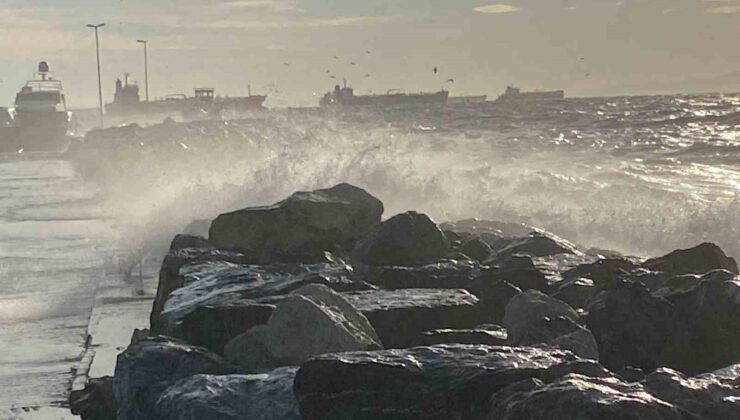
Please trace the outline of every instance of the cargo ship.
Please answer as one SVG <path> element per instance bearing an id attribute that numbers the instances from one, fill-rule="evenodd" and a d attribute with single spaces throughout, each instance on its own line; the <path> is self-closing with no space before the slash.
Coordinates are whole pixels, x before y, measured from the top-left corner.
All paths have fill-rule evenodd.
<path id="1" fill-rule="evenodd" d="M 523 92 L 518 88 L 509 86 L 504 93 L 497 98 L 495 102 L 498 103 L 535 103 L 548 102 L 562 100 L 565 98 L 565 94 L 563 90 L 551 91 L 541 91 Z"/>
<path id="2" fill-rule="evenodd" d="M 487 95 L 477 95 L 475 96 L 463 96 L 449 97 L 448 104 L 452 105 L 473 104 L 479 104 L 487 102 Z"/>
<path id="3" fill-rule="evenodd" d="M 249 95 L 245 97 L 221 97 L 215 95 L 215 89 L 206 87 L 194 88 L 194 95 L 189 97 L 184 94 L 178 94 L 168 95 L 163 99 L 147 102 L 140 99 L 139 86 L 129 80 L 129 75 L 125 74 L 123 80 L 117 78 L 115 89 L 114 99 L 112 103 L 106 105 L 107 114 L 113 117 L 133 117 L 138 116 L 163 117 L 181 117 L 185 119 L 211 118 L 221 116 L 227 112 L 238 112 L 264 109 L 263 103 L 267 100 L 267 95 L 251 95 L 251 87 L 248 87 Z"/>
<path id="4" fill-rule="evenodd" d="M 0 113 L 0 132 L 2 136 L 2 151 L 61 151 L 68 145 L 69 141 L 67 137 L 73 127 L 72 113 L 67 109 L 66 100 L 61 81 L 54 79 L 47 62 L 41 62 L 34 79 L 28 81 L 16 95 L 14 109 L 6 109 Z"/>
<path id="5" fill-rule="evenodd" d="M 397 89 L 389 90 L 386 94 L 366 95 L 355 96 L 353 88 L 347 86 L 346 81 L 343 87 L 336 85 L 333 90 L 325 94 L 320 100 L 320 107 L 380 107 L 384 108 L 395 107 L 425 106 L 442 105 L 446 104 L 449 96 L 449 92 L 444 90 L 438 92 L 428 93 L 413 93 L 409 94 Z"/>

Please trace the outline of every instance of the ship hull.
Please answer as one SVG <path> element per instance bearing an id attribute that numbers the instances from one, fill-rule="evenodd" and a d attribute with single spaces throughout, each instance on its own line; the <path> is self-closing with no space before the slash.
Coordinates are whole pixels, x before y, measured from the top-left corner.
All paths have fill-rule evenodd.
<path id="1" fill-rule="evenodd" d="M 31 151 L 63 151 L 68 143 L 68 136 L 71 126 L 71 113 L 51 110 L 28 110 L 18 109 L 15 116 L 15 125 L 9 128 L 10 137 L 3 145 L 4 149 Z"/>
<path id="2" fill-rule="evenodd" d="M 324 100 L 319 104 L 323 107 L 372 107 L 379 108 L 424 106 L 443 105 L 447 103 L 449 92 L 444 91 L 433 93 L 407 94 L 370 95 L 366 96 L 352 96 L 333 101 L 330 99 Z"/>

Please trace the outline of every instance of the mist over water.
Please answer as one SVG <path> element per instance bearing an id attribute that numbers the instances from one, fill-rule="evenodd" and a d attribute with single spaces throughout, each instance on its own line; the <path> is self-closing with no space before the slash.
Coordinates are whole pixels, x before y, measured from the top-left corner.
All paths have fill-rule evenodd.
<path id="1" fill-rule="evenodd" d="M 228 121 L 195 122 L 182 125 L 161 125 L 143 130 L 127 128 L 101 134 L 108 143 L 136 144 L 111 148 L 107 157 L 96 156 L 79 165 L 85 171 L 107 161 L 88 174 L 106 185 L 107 205 L 116 218 L 134 221 L 142 230 L 131 230 L 133 240 L 161 245 L 195 219 L 211 219 L 223 211 L 275 202 L 298 190 L 308 190 L 350 181 L 378 196 L 386 204 L 386 217 L 409 209 L 428 213 L 438 222 L 473 217 L 525 223 L 551 231 L 583 245 L 611 249 L 630 254 L 655 255 L 707 241 L 715 242 L 736 257 L 740 253 L 740 95 L 707 95 L 567 100 L 563 103 L 512 109 L 491 105 L 408 111 L 329 112 L 314 110 L 287 110 Z"/>

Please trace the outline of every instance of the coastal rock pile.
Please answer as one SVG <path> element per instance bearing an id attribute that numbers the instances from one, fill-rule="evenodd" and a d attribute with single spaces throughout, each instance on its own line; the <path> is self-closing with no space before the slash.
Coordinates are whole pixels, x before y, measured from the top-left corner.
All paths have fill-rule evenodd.
<path id="1" fill-rule="evenodd" d="M 438 225 L 427 216 L 410 211 L 381 221 L 383 204 L 364 190 L 343 183 L 330 189 L 298 193 L 273 206 L 240 210 L 219 217 L 211 223 L 209 239 L 178 235 L 163 263 L 157 296 L 151 313 L 151 336 L 137 340 L 119 356 L 113 380 L 93 383 L 75 396 L 80 412 L 98 413 L 115 409 L 118 420 L 171 419 L 430 419 L 655 419 L 740 419 L 740 282 L 736 262 L 710 243 L 650 260 L 586 251 L 556 236 L 521 225 L 473 220 Z"/>

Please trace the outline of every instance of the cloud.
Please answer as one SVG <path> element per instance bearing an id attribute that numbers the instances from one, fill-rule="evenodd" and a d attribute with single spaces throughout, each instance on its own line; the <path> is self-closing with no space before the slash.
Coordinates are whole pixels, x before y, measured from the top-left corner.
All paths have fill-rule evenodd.
<path id="1" fill-rule="evenodd" d="M 494 14 L 515 12 L 522 10 L 512 5 L 508 4 L 492 4 L 490 5 L 482 6 L 474 8 L 473 10 L 480 13 Z"/>

